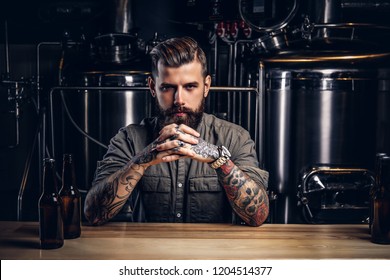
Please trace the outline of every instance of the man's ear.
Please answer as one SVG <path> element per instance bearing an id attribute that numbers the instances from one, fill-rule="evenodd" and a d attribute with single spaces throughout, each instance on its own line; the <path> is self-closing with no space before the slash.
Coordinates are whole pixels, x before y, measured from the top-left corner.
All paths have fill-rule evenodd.
<path id="1" fill-rule="evenodd" d="M 211 76 L 209 75 L 207 75 L 205 79 L 204 95 L 205 99 L 207 97 L 211 86 Z"/>
<path id="2" fill-rule="evenodd" d="M 150 91 L 151 95 L 154 97 L 156 96 L 155 85 L 155 83 L 152 77 L 149 76 L 148 79 L 148 84 Z"/>

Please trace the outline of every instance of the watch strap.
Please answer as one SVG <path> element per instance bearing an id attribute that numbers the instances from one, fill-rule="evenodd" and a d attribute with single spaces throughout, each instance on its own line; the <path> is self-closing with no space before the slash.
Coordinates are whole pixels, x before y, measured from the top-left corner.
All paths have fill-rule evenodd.
<path id="1" fill-rule="evenodd" d="M 219 146 L 218 148 L 219 154 L 219 158 L 214 161 L 210 163 L 209 164 L 211 168 L 216 169 L 220 168 L 223 165 L 230 159 L 230 154 L 228 150 L 224 147 L 223 146 Z"/>

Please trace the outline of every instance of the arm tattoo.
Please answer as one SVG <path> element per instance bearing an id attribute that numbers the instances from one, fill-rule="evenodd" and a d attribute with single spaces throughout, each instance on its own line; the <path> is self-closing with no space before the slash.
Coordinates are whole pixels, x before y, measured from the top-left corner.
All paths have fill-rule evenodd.
<path id="1" fill-rule="evenodd" d="M 217 169 L 218 177 L 226 192 L 228 198 L 234 210 L 248 225 L 257 226 L 261 225 L 264 222 L 268 215 L 269 205 L 268 197 L 263 187 L 258 185 L 242 171 L 230 160 L 226 164 Z"/>
<path id="2" fill-rule="evenodd" d="M 120 211 L 135 187 L 143 175 L 145 170 L 143 166 L 130 160 L 130 162 L 116 172 L 93 187 L 89 192 L 86 199 L 85 204 L 86 211 L 85 211 L 87 219 L 93 224 L 97 225 L 105 223 L 116 215 Z"/>
<path id="3" fill-rule="evenodd" d="M 198 144 L 194 145 L 193 145 L 191 149 L 197 154 L 204 158 L 208 158 L 217 159 L 219 156 L 218 147 L 212 144 L 211 144 L 200 138 L 198 138 Z"/>
<path id="4" fill-rule="evenodd" d="M 159 142 L 155 141 L 148 146 L 138 155 L 134 158 L 134 163 L 141 164 L 150 162 L 155 159 L 156 159 L 157 153 L 156 146 L 157 148 L 158 143 Z"/>
<path id="5" fill-rule="evenodd" d="M 135 187 L 136 185 L 142 177 L 145 171 L 143 164 L 149 163 L 156 159 L 158 152 L 155 147 L 160 143 L 156 140 L 149 145 L 142 151 L 138 154 L 130 161 L 120 169 L 97 184 L 88 192 L 85 202 L 85 215 L 90 222 L 97 225 L 106 222 L 116 215 L 120 211 Z"/>

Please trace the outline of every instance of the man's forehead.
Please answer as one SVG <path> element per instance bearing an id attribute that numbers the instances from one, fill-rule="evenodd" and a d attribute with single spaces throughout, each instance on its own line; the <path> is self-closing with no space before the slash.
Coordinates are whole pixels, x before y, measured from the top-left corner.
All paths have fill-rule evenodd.
<path id="1" fill-rule="evenodd" d="M 175 67 L 165 65 L 161 62 L 159 61 L 157 67 L 158 65 L 158 76 L 160 77 L 164 76 L 168 76 L 172 74 L 183 73 L 195 75 L 199 74 L 200 76 L 202 73 L 202 67 L 200 62 L 196 60 L 193 61 L 179 66 L 173 66 Z"/>

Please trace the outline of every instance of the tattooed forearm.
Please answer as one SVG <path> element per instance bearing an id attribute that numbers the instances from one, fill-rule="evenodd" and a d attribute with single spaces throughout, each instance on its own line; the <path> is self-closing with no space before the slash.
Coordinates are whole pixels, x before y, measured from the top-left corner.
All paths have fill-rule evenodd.
<path id="1" fill-rule="evenodd" d="M 198 144 L 194 145 L 193 145 L 191 149 L 197 154 L 204 158 L 206 158 L 217 159 L 219 156 L 219 154 L 217 146 L 214 145 L 207 142 L 200 138 L 198 138 Z"/>
<path id="2" fill-rule="evenodd" d="M 101 224 L 109 220 L 117 214 L 122 208 L 128 198 L 143 175 L 146 169 L 152 162 L 156 160 L 158 152 L 155 147 L 160 143 L 156 140 L 149 145 L 119 170 L 95 185 L 91 189 L 88 193 L 85 202 L 85 215 L 90 222 L 96 225 Z"/>
<path id="3" fill-rule="evenodd" d="M 261 225 L 264 222 L 268 215 L 269 205 L 268 197 L 263 187 L 258 185 L 242 171 L 230 161 L 216 171 L 220 180 L 225 190 L 228 198 L 234 210 L 248 225 L 257 226 Z"/>
<path id="4" fill-rule="evenodd" d="M 92 224 L 99 225 L 109 220 L 117 214 L 121 209 L 132 192 L 138 182 L 143 176 L 145 169 L 143 166 L 130 161 L 130 162 L 118 171 L 96 185 L 88 192 L 85 203 L 85 214 L 87 218 Z"/>
<path id="5" fill-rule="evenodd" d="M 139 154 L 133 159 L 134 163 L 139 164 L 143 164 L 148 163 L 156 159 L 157 153 L 156 146 L 157 148 L 158 143 L 159 142 L 155 141 L 148 146 Z"/>

